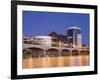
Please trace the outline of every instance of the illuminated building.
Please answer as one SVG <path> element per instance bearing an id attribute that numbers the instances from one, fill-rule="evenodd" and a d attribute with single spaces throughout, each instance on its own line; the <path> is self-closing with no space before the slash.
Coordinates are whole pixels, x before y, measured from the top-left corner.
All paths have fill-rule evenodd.
<path id="1" fill-rule="evenodd" d="M 73 46 L 74 47 L 81 47 L 82 45 L 82 38 L 81 29 L 75 26 L 73 27 L 71 27 L 67 29 L 67 36 L 68 44 Z"/>

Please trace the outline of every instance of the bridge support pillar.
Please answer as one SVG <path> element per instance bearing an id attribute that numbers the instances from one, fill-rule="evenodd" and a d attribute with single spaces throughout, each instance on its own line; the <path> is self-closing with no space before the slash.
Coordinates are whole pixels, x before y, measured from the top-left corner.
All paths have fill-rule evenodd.
<path id="1" fill-rule="evenodd" d="M 44 50 L 44 53 L 43 55 L 45 58 L 46 54 L 46 50 Z"/>
<path id="2" fill-rule="evenodd" d="M 70 50 L 70 56 L 72 56 L 72 50 Z"/>
<path id="3" fill-rule="evenodd" d="M 80 56 L 81 52 L 79 49 L 79 52 L 78 50 Z"/>
<path id="4" fill-rule="evenodd" d="M 58 56 L 61 56 L 61 50 L 59 50 Z"/>

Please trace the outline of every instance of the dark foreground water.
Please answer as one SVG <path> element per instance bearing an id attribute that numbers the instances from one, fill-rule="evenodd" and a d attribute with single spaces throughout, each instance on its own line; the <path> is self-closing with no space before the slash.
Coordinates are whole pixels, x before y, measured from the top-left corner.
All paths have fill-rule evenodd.
<path id="1" fill-rule="evenodd" d="M 58 57 L 50 57 L 46 56 L 46 57 L 35 58 L 31 58 L 31 57 L 27 59 L 23 59 L 22 66 L 24 68 L 39 68 L 54 67 L 63 67 L 78 66 L 86 66 L 90 64 L 90 56 L 88 55 L 79 55 L 77 56 L 66 56 L 62 57 L 64 56 Z"/>

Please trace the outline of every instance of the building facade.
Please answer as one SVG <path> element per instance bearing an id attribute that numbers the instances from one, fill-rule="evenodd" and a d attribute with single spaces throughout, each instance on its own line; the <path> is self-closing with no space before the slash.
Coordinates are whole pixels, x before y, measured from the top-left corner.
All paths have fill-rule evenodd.
<path id="1" fill-rule="evenodd" d="M 33 36 L 32 38 L 34 42 L 33 43 L 33 44 L 46 46 L 51 46 L 52 42 L 52 38 L 49 36 Z"/>
<path id="2" fill-rule="evenodd" d="M 52 32 L 49 34 L 47 35 L 52 37 L 52 44 L 53 42 L 52 46 L 65 46 L 66 43 L 67 45 L 67 36 L 60 34 L 55 33 L 57 32 Z"/>
<path id="3" fill-rule="evenodd" d="M 49 46 L 56 46 L 71 47 L 82 48 L 82 36 L 81 29 L 75 26 L 73 27 L 71 27 L 67 29 L 67 35 L 57 34 L 56 32 L 52 32 L 50 33 L 46 36 L 33 36 L 27 37 L 29 36 L 24 36 L 23 41 L 25 44 L 32 44 L 36 45 Z"/>
<path id="4" fill-rule="evenodd" d="M 75 26 L 73 27 L 71 27 L 67 29 L 67 39 L 68 43 L 67 41 L 68 44 L 73 46 L 74 47 L 81 47 L 82 45 L 82 38 L 81 29 Z"/>
<path id="5" fill-rule="evenodd" d="M 52 44 L 52 37 L 48 36 L 33 36 L 29 37 L 25 36 L 23 38 L 23 43 L 28 44 L 40 45 L 45 46 L 51 46 Z"/>

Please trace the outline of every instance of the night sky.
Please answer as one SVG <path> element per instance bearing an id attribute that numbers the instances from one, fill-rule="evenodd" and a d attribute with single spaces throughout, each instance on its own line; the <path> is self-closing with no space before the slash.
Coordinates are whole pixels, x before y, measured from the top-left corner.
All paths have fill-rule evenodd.
<path id="1" fill-rule="evenodd" d="M 26 36 L 38 36 L 36 35 L 40 36 L 44 35 L 44 36 L 49 34 L 50 33 L 54 31 L 55 32 L 59 34 L 61 34 L 66 35 L 66 31 L 69 27 L 76 26 L 80 28 L 81 28 L 82 36 L 82 42 L 85 44 L 89 44 L 89 25 L 90 27 L 89 20 L 89 14 L 75 13 L 62 13 L 58 12 L 60 13 L 56 12 L 58 13 L 54 12 L 47 12 L 31 11 L 23 11 L 23 35 Z"/>

